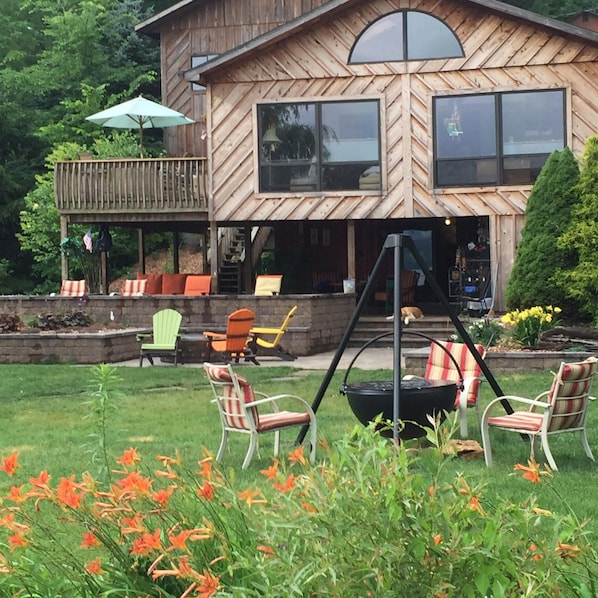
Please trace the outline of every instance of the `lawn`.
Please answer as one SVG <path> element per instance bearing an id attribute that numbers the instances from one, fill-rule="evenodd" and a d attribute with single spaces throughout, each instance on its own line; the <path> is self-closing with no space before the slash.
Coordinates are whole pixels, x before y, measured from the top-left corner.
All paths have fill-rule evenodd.
<path id="1" fill-rule="evenodd" d="M 0 444 L 0 456 L 7 456 L 14 450 L 19 451 L 19 479 L 24 480 L 46 468 L 54 479 L 87 471 L 96 475 L 100 468 L 98 439 L 94 436 L 89 403 L 93 367 L 69 365 L 0 365 L 0 374 L 4 381 L 0 390 L 4 424 Z M 156 455 L 173 455 L 177 448 L 187 463 L 195 463 L 203 457 L 202 446 L 216 452 L 220 438 L 220 424 L 216 407 L 210 403 L 210 389 L 200 369 L 185 367 L 116 368 L 123 394 L 116 402 L 116 409 L 107 415 L 106 444 L 110 456 L 120 455 L 125 448 L 137 447 L 146 463 L 152 463 Z M 552 484 L 534 486 L 513 473 L 514 463 L 527 463 L 530 446 L 518 436 L 494 431 L 495 467 L 488 471 L 482 458 L 470 460 L 456 459 L 450 463 L 449 472 L 462 472 L 476 481 L 482 480 L 487 484 L 486 497 L 490 500 L 496 495 L 518 502 L 534 492 L 543 508 L 565 512 L 565 502 L 572 506 L 579 519 L 589 519 L 588 528 L 594 537 L 598 531 L 598 501 L 594 498 L 598 469 L 585 455 L 578 436 L 569 434 L 553 437 L 550 443 L 559 469 Z M 259 389 L 269 393 L 293 392 L 312 402 L 322 382 L 324 371 L 307 371 L 285 366 L 261 368 L 242 366 L 242 373 Z M 351 430 L 357 423 L 339 389 L 345 372 L 337 371 L 317 412 L 320 437 L 331 445 Z M 243 481 L 261 483 L 260 470 L 271 464 L 272 444 L 270 435 L 261 440 L 261 450 L 246 472 L 240 466 L 247 447 L 247 437 L 233 434 L 224 467 L 235 469 L 235 475 Z M 550 386 L 551 372 L 496 376 L 505 393 L 534 396 Z M 598 405 L 591 405 L 588 423 L 590 447 L 598 455 Z M 351 370 L 351 380 L 391 379 L 390 371 L 363 371 Z M 474 411 L 470 410 L 470 437 L 481 442 Z M 283 451 L 293 448 L 297 432 L 289 430 L 283 438 Z M 482 406 L 494 397 L 489 385 L 483 384 Z M 7 493 L 12 481 L 5 476 L 0 476 L 0 492 Z M 550 487 L 558 489 L 558 497 Z"/>

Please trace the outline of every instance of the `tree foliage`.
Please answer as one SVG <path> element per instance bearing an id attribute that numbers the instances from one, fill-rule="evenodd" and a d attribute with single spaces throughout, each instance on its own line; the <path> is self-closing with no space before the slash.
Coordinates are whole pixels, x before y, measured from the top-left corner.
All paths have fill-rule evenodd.
<path id="1" fill-rule="evenodd" d="M 564 291 L 571 297 L 579 302 L 583 312 L 598 322 L 598 222 L 597 218 L 598 210 L 598 135 L 594 135 L 587 140 L 582 160 L 582 169 L 577 186 L 575 190 L 579 197 L 579 201 L 572 210 L 572 216 L 568 229 L 563 233 L 558 242 L 559 250 L 564 251 L 574 251 L 576 259 L 574 267 L 559 271 L 556 279 Z"/>
<path id="2" fill-rule="evenodd" d="M 550 155 L 535 183 L 527 202 L 525 224 L 511 274 L 507 284 L 506 295 L 507 303 L 510 309 L 524 309 L 537 305 L 556 305 L 569 312 L 573 311 L 575 306 L 562 287 L 557 284 L 558 273 L 574 265 L 574 254 L 567 246 L 557 246 L 557 239 L 568 229 L 571 219 L 571 211 L 577 200 L 576 186 L 579 176 L 579 166 L 571 150 L 566 148 Z"/>

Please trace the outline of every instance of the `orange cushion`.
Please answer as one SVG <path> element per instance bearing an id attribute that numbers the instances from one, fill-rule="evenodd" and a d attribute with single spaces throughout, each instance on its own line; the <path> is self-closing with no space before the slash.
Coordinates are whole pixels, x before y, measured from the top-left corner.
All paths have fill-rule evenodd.
<path id="1" fill-rule="evenodd" d="M 145 293 L 151 295 L 157 295 L 162 294 L 162 274 L 147 274 L 137 273 L 137 280 L 147 279 L 147 283 Z"/>
<path id="2" fill-rule="evenodd" d="M 187 275 L 185 274 L 162 274 L 162 294 L 183 294 L 185 289 L 185 282 Z"/>
<path id="3" fill-rule="evenodd" d="M 186 277 L 184 293 L 186 295 L 210 295 L 211 279 L 211 275 L 191 275 L 191 274 Z"/>
<path id="4" fill-rule="evenodd" d="M 80 280 L 63 280 L 62 282 L 60 294 L 64 296 L 70 296 L 81 297 L 87 294 L 87 284 L 85 279 Z"/>

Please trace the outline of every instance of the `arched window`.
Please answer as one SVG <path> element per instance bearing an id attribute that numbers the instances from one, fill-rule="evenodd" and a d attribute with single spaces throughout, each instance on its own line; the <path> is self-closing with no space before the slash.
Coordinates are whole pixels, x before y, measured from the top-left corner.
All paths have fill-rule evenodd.
<path id="1" fill-rule="evenodd" d="M 432 15 L 419 11 L 398 11 L 383 16 L 372 23 L 359 35 L 350 53 L 349 64 L 418 60 L 441 59 L 463 57 L 464 53 L 461 45 L 455 34 L 444 22 Z"/>

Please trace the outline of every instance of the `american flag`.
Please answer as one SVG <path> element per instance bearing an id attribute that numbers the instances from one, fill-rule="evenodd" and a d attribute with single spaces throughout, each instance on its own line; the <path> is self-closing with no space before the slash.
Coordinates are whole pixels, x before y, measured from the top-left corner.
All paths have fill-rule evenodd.
<path id="1" fill-rule="evenodd" d="M 86 249 L 91 253 L 93 249 L 93 244 L 91 232 L 90 228 L 83 237 L 83 242 L 85 246 Z"/>

